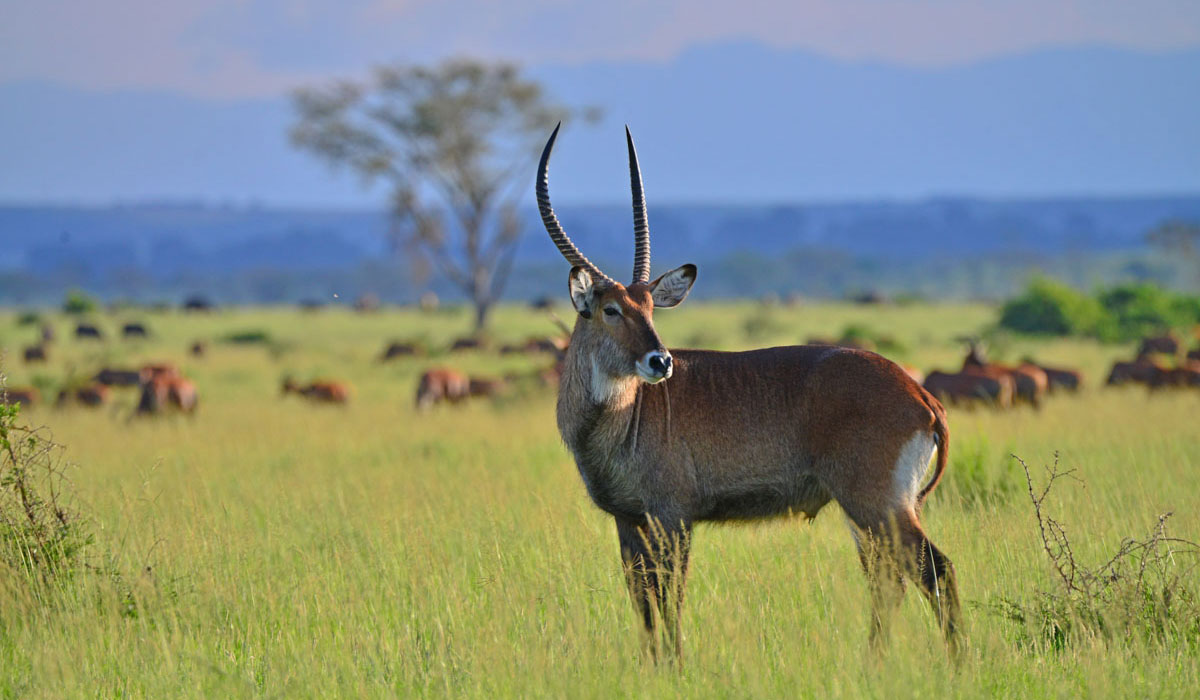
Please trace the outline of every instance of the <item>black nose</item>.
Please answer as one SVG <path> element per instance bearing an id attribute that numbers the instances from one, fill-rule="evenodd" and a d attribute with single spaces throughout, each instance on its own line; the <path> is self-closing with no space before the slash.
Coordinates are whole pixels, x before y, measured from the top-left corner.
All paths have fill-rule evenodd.
<path id="1" fill-rule="evenodd" d="M 671 366 L 671 357 L 667 355 L 656 354 L 651 356 L 648 362 L 650 369 L 659 374 L 666 375 Z"/>

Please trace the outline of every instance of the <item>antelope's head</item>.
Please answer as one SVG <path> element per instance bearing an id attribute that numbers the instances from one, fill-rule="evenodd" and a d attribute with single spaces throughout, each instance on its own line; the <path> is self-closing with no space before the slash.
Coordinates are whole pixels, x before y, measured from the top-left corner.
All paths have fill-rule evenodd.
<path id="1" fill-rule="evenodd" d="M 650 241 L 640 169 L 631 135 L 626 128 L 633 202 L 635 249 L 632 283 L 624 285 L 607 276 L 581 253 L 565 233 L 551 206 L 548 190 L 548 162 L 559 130 L 556 126 L 542 153 L 538 170 L 536 193 L 542 220 L 552 240 L 572 267 L 568 280 L 570 298 L 580 318 L 574 335 L 585 334 L 592 348 L 591 358 L 595 368 L 612 378 L 636 377 L 647 383 L 657 383 L 672 375 L 672 358 L 656 332 L 653 322 L 653 308 L 671 308 L 682 302 L 696 279 L 697 267 L 689 264 L 676 268 L 650 282 Z M 578 339 L 572 338 L 572 347 L 576 346 Z"/>

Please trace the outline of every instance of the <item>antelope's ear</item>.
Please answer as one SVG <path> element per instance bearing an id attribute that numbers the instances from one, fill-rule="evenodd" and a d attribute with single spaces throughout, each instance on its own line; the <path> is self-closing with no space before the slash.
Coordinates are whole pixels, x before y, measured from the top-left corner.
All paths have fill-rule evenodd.
<path id="1" fill-rule="evenodd" d="M 591 274 L 584 268 L 580 266 L 574 266 L 569 273 L 569 292 L 571 300 L 578 313 L 586 319 L 590 319 L 592 315 L 592 303 L 594 296 L 594 283 Z"/>
<path id="2" fill-rule="evenodd" d="M 652 282 L 650 286 L 651 296 L 655 307 L 662 308 L 670 308 L 676 306 L 685 299 L 696 279 L 697 273 L 697 267 L 692 264 L 685 264 L 664 274 Z"/>

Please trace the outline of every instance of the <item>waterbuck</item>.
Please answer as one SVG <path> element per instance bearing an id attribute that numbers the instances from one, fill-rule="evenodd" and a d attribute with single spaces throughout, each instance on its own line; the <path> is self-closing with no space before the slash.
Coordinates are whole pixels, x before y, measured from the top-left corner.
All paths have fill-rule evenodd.
<path id="1" fill-rule="evenodd" d="M 919 520 L 919 510 L 945 470 L 949 435 L 943 406 L 895 364 L 872 352 L 827 346 L 779 347 L 742 352 L 667 349 L 655 329 L 652 312 L 681 304 L 697 277 L 695 265 L 678 266 L 650 282 L 650 242 L 640 170 L 631 136 L 626 129 L 633 199 L 635 251 L 632 282 L 626 286 L 605 275 L 575 247 L 556 217 L 548 196 L 548 162 L 559 128 L 554 129 L 541 156 L 535 190 L 542 220 L 552 240 L 572 267 L 568 279 L 569 296 L 577 314 L 563 366 L 557 406 L 557 424 L 594 504 L 614 517 L 626 575 L 651 654 L 658 655 L 657 619 L 663 622 L 669 648 L 682 658 L 679 616 L 693 526 L 698 522 L 746 520 L 793 514 L 812 518 L 831 500 L 836 500 L 848 517 L 872 593 L 872 642 L 882 640 L 890 610 L 900 601 L 905 576 L 914 579 L 929 600 L 952 648 L 960 616 L 955 574 L 949 559 L 928 540 Z M 939 455 L 932 478 L 921 486 L 935 449 Z"/>

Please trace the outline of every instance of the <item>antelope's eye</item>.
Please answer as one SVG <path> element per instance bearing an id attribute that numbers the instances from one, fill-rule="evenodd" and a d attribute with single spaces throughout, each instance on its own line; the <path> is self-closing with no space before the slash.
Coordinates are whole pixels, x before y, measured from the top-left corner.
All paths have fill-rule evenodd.
<path id="1" fill-rule="evenodd" d="M 611 306 L 605 306 L 604 311 L 605 315 L 611 317 L 616 317 L 620 315 L 620 311 L 617 307 Z"/>

